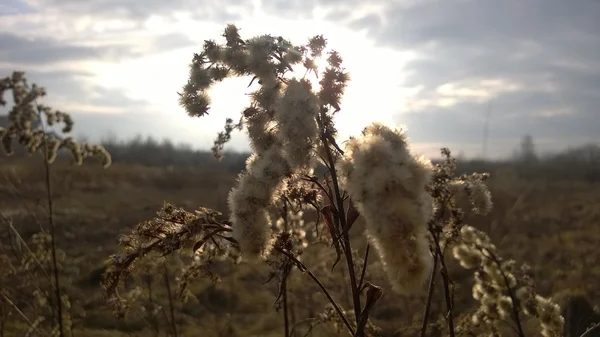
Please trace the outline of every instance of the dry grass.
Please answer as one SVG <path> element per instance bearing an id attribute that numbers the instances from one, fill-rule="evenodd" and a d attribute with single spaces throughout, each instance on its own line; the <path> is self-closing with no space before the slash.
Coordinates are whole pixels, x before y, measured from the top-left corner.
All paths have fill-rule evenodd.
<path id="1" fill-rule="evenodd" d="M 105 307 L 99 282 L 104 259 L 115 250 L 117 234 L 126 232 L 139 221 L 152 217 L 165 200 L 192 209 L 200 205 L 226 211 L 226 197 L 234 182 L 235 175 L 216 171 L 206 172 L 201 169 L 165 169 L 115 163 L 108 171 L 91 164 L 76 168 L 60 160 L 53 168 L 59 246 L 67 253 L 71 261 L 66 271 L 71 300 L 86 311 L 86 317 L 77 323 L 79 336 L 126 336 L 134 332 L 141 336 L 150 333 L 145 322 L 135 316 L 122 321 L 113 317 Z M 466 218 L 467 223 L 486 230 L 505 256 L 533 265 L 540 294 L 560 299 L 572 292 L 584 293 L 595 303 L 600 303 L 600 268 L 596 262 L 600 257 L 597 246 L 600 241 L 600 185 L 569 181 L 540 182 L 520 180 L 513 175 L 499 174 L 488 181 L 496 204 L 491 216 Z M 193 289 L 200 299 L 186 304 L 177 303 L 178 323 L 184 336 L 200 331 L 206 336 L 232 335 L 249 336 L 279 335 L 282 323 L 272 306 L 274 286 L 244 266 L 232 272 L 229 265 L 218 266 L 224 279 L 214 286 L 209 280 L 198 280 Z M 43 219 L 43 171 L 31 162 L 34 158 L 16 159 L 0 163 L 0 208 L 10 216 L 25 238 L 37 231 L 36 219 Z M 384 298 L 373 311 L 372 318 L 391 336 L 410 335 L 408 327 L 419 325 L 423 296 L 416 295 L 411 298 L 403 298 L 388 292 Z M 296 272 L 290 282 L 291 298 L 295 319 L 312 316 L 320 312 L 325 304 L 321 296 L 313 296 L 316 291 Z M 456 308 L 463 312 L 476 303 L 470 298 L 470 274 L 460 268 L 451 268 L 457 291 Z M 342 298 L 341 303 L 349 306 L 350 296 L 344 293 L 342 278 L 345 272 L 339 265 L 333 273 L 326 269 L 313 271 L 321 274 L 336 298 Z M 308 265 L 319 260 L 328 249 L 313 247 L 305 253 L 304 262 Z M 371 258 L 371 279 L 383 285 L 387 282 L 385 276 L 377 274 L 376 258 Z M 363 237 L 357 235 L 355 247 L 364 247 Z M 332 333 L 315 330 L 315 336 Z"/>

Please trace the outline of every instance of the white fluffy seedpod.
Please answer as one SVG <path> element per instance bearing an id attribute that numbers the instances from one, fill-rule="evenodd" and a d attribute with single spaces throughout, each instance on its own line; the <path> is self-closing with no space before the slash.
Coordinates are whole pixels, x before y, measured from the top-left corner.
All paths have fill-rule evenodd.
<path id="1" fill-rule="evenodd" d="M 432 199 L 426 192 L 425 187 L 430 178 L 432 166 L 430 162 L 424 158 L 413 158 L 407 150 L 407 140 L 402 130 L 392 130 L 379 123 L 374 123 L 364 129 L 362 138 L 351 138 L 346 145 L 345 155 L 338 163 L 342 183 L 352 199 L 361 215 L 365 218 L 367 225 L 367 233 L 379 254 L 394 289 L 400 293 L 410 293 L 426 281 L 432 266 L 432 259 L 429 249 L 429 242 L 427 238 L 427 223 L 432 214 Z"/>
<path id="2" fill-rule="evenodd" d="M 315 118 L 318 111 L 318 102 L 307 81 L 290 80 L 283 95 L 275 87 L 274 79 L 262 78 L 263 84 L 261 90 L 255 94 L 255 99 L 262 108 L 249 110 L 246 119 L 248 132 L 254 152 L 246 163 L 247 174 L 240 176 L 239 185 L 231 191 L 228 201 L 233 225 L 233 238 L 239 243 L 241 252 L 244 257 L 253 260 L 264 257 L 268 254 L 272 224 L 269 218 L 267 208 L 272 204 L 273 198 L 281 183 L 283 177 L 310 165 L 311 155 L 318 132 Z M 271 108 L 275 108 L 274 116 L 277 127 L 273 127 L 270 116 L 266 112 Z"/>
<path id="3" fill-rule="evenodd" d="M 493 205 L 491 194 L 487 186 L 481 181 L 475 180 L 467 182 L 466 187 L 467 193 L 470 201 L 473 206 L 473 210 L 475 214 L 485 215 L 491 212 Z"/>
<path id="4" fill-rule="evenodd" d="M 315 142 L 318 137 L 318 129 L 315 117 L 319 111 L 318 100 L 316 95 L 312 92 L 309 81 L 292 79 L 287 85 L 284 93 L 277 106 L 274 118 L 278 122 L 279 129 L 278 136 L 283 144 L 284 154 L 290 165 L 295 168 L 299 168 L 309 165 L 311 158 Z"/>
<path id="5" fill-rule="evenodd" d="M 239 185 L 231 190 L 228 200 L 233 226 L 232 236 L 238 243 L 243 256 L 252 259 L 258 258 L 267 252 L 267 245 L 269 238 L 269 219 L 265 208 L 271 200 L 270 191 L 267 185 L 252 175 L 246 174 L 240 176 Z"/>
<path id="6" fill-rule="evenodd" d="M 289 165 L 282 156 L 280 148 L 274 146 L 264 151 L 261 155 L 253 155 L 247 162 L 247 173 L 241 175 L 237 185 L 229 194 L 228 203 L 231 214 L 230 218 L 233 224 L 232 236 L 238 243 L 243 257 L 249 260 L 256 260 L 268 255 L 271 229 L 271 220 L 266 209 L 272 204 L 273 198 L 281 182 L 281 178 L 290 172 Z"/>
<path id="7" fill-rule="evenodd" d="M 463 268 L 468 269 L 473 269 L 479 267 L 481 264 L 482 258 L 480 252 L 464 244 L 460 244 L 453 247 L 452 251 L 454 256 L 459 262 Z"/>
<path id="8" fill-rule="evenodd" d="M 483 181 L 473 178 L 465 180 L 455 180 L 450 182 L 448 186 L 452 194 L 457 195 L 466 195 L 473 207 L 472 210 L 475 214 L 486 215 L 490 213 L 493 207 L 493 204 L 491 194 L 488 188 Z"/>

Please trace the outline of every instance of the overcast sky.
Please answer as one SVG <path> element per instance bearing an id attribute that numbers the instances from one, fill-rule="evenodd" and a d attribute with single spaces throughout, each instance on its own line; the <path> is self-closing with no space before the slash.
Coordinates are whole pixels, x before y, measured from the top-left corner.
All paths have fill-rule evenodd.
<path id="1" fill-rule="evenodd" d="M 177 92 L 187 80 L 187 67 L 193 53 L 199 52 L 204 39 L 218 39 L 226 23 L 236 23 L 244 38 L 267 33 L 284 36 L 299 44 L 316 34 L 324 34 L 330 47 L 341 52 L 353 80 L 348 87 L 338 119 L 341 140 L 358 133 L 370 122 L 376 120 L 395 126 L 407 125 L 415 152 L 435 156 L 443 145 L 470 157 L 481 155 L 485 116 L 490 113 L 487 157 L 509 156 L 525 134 L 531 134 L 541 152 L 558 150 L 600 140 L 600 0 L 267 0 L 1 0 L 0 5 L 0 76 L 6 76 L 16 69 L 27 71 L 29 80 L 46 87 L 49 93 L 45 103 L 73 114 L 76 133 L 97 140 L 112 133 L 125 140 L 141 134 L 187 143 L 199 148 L 208 148 L 227 117 L 237 118 L 246 103 L 247 79 L 232 80 L 215 87 L 212 113 L 206 117 L 192 120 L 177 104 Z M 237 134 L 230 147 L 247 150 L 245 135 Z"/>

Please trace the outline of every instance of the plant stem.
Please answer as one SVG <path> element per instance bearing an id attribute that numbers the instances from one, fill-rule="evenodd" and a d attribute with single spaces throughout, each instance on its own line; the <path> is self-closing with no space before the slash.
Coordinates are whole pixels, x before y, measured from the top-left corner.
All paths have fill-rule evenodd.
<path id="1" fill-rule="evenodd" d="M 521 323 L 520 315 L 519 314 L 519 310 L 517 306 L 517 300 L 512 287 L 511 287 L 506 275 L 502 270 L 502 266 L 498 258 L 489 249 L 485 249 L 489 256 L 498 267 L 501 273 L 504 282 L 508 292 L 511 299 L 513 315 L 514 315 L 515 322 L 517 326 L 518 334 L 521 337 L 525 336 Z"/>
<path id="2" fill-rule="evenodd" d="M 282 290 L 283 303 L 284 325 L 285 337 L 290 337 L 289 330 L 289 323 L 288 304 L 288 300 L 287 283 L 288 275 L 285 275 L 282 281 L 282 286 L 281 284 Z"/>
<path id="3" fill-rule="evenodd" d="M 349 234 L 345 217 L 344 206 L 340 191 L 337 175 L 335 168 L 335 164 L 326 134 L 322 134 L 321 139 L 326 152 L 327 158 L 329 164 L 332 181 L 337 207 L 337 219 L 339 222 L 341 228 L 344 247 L 344 254 L 348 268 L 351 288 L 356 322 L 358 323 L 361 311 L 360 296 L 359 289 L 358 289 L 350 241 Z M 358 337 L 362 336 L 362 333 L 358 333 Z"/>
<path id="4" fill-rule="evenodd" d="M 283 303 L 284 325 L 284 337 L 290 337 L 289 325 L 288 302 L 288 297 L 287 284 L 288 278 L 292 269 L 291 265 L 288 269 L 287 264 L 284 268 L 283 277 L 281 285 L 281 290 Z M 285 199 L 283 200 L 282 217 L 284 220 L 284 229 L 287 233 L 289 229 L 289 222 L 288 205 Z"/>
<path id="5" fill-rule="evenodd" d="M 361 289 L 362 289 L 364 280 L 366 273 L 366 271 L 368 260 L 370 248 L 370 246 L 371 245 L 367 244 L 365 252 L 364 260 L 361 274 L 360 279 L 358 283 L 358 288 Z"/>
<path id="6" fill-rule="evenodd" d="M 56 246 L 56 238 L 55 225 L 53 213 L 53 201 L 51 189 L 50 163 L 48 161 L 49 157 L 48 152 L 48 144 L 44 128 L 42 122 L 42 129 L 44 133 L 44 157 L 45 177 L 46 193 L 48 209 L 48 220 L 50 227 L 51 245 L 51 249 L 53 272 L 55 287 L 55 293 L 58 319 L 57 317 L 59 328 L 59 337 L 65 337 L 62 312 L 63 310 L 62 306 L 59 273 L 57 261 Z"/>
<path id="7" fill-rule="evenodd" d="M 43 333 L 38 329 L 37 324 L 33 323 L 14 302 L 11 301 L 4 293 L 0 293 L 5 301 L 11 306 L 12 306 L 15 311 L 28 323 L 31 329 L 35 331 L 41 336 L 48 336 L 48 334 L 47 333 Z"/>
<path id="8" fill-rule="evenodd" d="M 438 255 L 434 253 L 433 260 L 434 258 L 433 268 L 431 274 L 428 288 L 428 292 L 425 310 L 423 316 L 422 324 L 420 333 L 420 337 L 425 337 L 426 335 L 427 328 L 432 301 L 433 295 L 436 287 L 434 287 L 437 274 L 438 264 L 439 260 L 438 259 Z"/>
<path id="9" fill-rule="evenodd" d="M 590 337 L 595 336 L 599 331 L 600 333 L 600 323 L 597 323 L 594 325 L 579 337 Z"/>
<path id="10" fill-rule="evenodd" d="M 345 316 L 339 306 L 331 296 L 329 292 L 321 282 L 304 264 L 291 254 L 288 252 L 279 248 L 275 247 L 276 250 L 284 255 L 294 262 L 294 263 L 300 270 L 308 275 L 319 287 L 328 299 L 349 331 L 351 335 L 354 335 L 354 330 Z"/>
<path id="11" fill-rule="evenodd" d="M 165 264 L 164 274 L 163 272 L 165 285 L 167 289 L 167 290 L 169 305 L 171 327 L 173 334 L 174 337 L 178 336 L 176 323 L 175 318 L 174 306 L 173 302 L 172 293 L 169 277 L 168 270 L 168 268 Z"/>
<path id="12" fill-rule="evenodd" d="M 445 300 L 447 313 L 445 317 L 447 321 L 450 336 L 453 337 L 455 336 L 455 329 L 453 317 L 453 302 L 452 297 L 450 293 L 450 281 L 447 268 L 445 263 L 444 256 L 439 243 L 439 237 L 436 235 L 434 238 L 436 252 L 435 253 L 438 257 L 441 267 L 441 273 L 443 281 Z"/>
<path id="13" fill-rule="evenodd" d="M 525 335 L 522 326 L 518 308 L 516 304 L 517 303 L 515 294 L 514 293 L 512 288 L 509 284 L 507 279 L 503 272 L 502 274 L 509 294 L 509 295 L 511 299 L 513 312 L 518 331 L 518 333 L 520 337 L 524 337 Z"/>

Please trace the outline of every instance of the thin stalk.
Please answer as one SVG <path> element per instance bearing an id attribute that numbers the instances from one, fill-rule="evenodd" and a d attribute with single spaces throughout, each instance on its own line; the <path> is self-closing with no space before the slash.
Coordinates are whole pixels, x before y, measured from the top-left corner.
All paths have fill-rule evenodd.
<path id="1" fill-rule="evenodd" d="M 50 283 L 52 283 L 52 278 L 48 273 L 42 264 L 32 251 L 27 243 L 22 237 L 15 227 L 13 225 L 8 217 L 0 210 L 0 215 L 7 224 L 14 234 L 20 243 L 21 247 L 25 247 L 33 260 L 35 261 L 38 266 L 42 271 L 47 278 Z M 32 278 L 33 281 L 36 278 Z"/>
<path id="2" fill-rule="evenodd" d="M 596 336 L 600 331 L 600 323 L 597 323 L 594 325 L 579 337 L 589 337 Z"/>
<path id="3" fill-rule="evenodd" d="M 433 267 L 430 278 L 429 282 L 427 299 L 422 322 L 420 334 L 420 337 L 425 337 L 427 329 L 430 311 L 431 309 L 432 300 L 435 289 L 435 282 L 437 274 L 438 264 L 439 263 L 437 254 L 434 254 L 433 258 L 434 260 Z"/>
<path id="4" fill-rule="evenodd" d="M 173 301 L 172 292 L 169 278 L 168 269 L 165 265 L 165 269 L 163 274 L 164 278 L 165 285 L 167 289 L 167 292 L 168 296 L 171 328 L 173 333 L 173 336 L 176 337 L 178 336 L 176 323 L 175 319 L 175 315 Z"/>
<path id="5" fill-rule="evenodd" d="M 63 318 L 62 314 L 63 310 L 61 296 L 60 282 L 56 250 L 56 235 L 54 218 L 53 205 L 51 178 L 50 164 L 48 161 L 49 157 L 48 152 L 48 144 L 44 127 L 44 123 L 41 123 L 44 134 L 44 158 L 45 178 L 46 194 L 48 210 L 48 221 L 50 226 L 51 248 L 53 274 L 55 286 L 55 292 L 57 312 L 58 318 L 57 318 L 59 329 L 59 337 L 65 337 L 64 330 Z"/>
<path id="6" fill-rule="evenodd" d="M 48 334 L 42 333 L 32 321 L 22 312 L 20 308 L 16 307 L 18 306 L 12 302 L 5 294 L 1 293 L 0 293 L 6 302 L 13 307 L 14 310 L 28 323 L 30 327 L 36 331 L 40 336 L 44 336 Z"/>
<path id="7" fill-rule="evenodd" d="M 526 336 L 525 335 L 522 326 L 518 308 L 516 304 L 517 303 L 515 294 L 506 277 L 504 273 L 502 273 L 503 278 L 513 305 L 512 306 L 513 313 L 517 327 L 519 336 L 522 337 Z"/>
<path id="8" fill-rule="evenodd" d="M 489 255 L 492 260 L 498 267 L 501 272 L 502 277 L 512 302 L 512 309 L 515 320 L 517 327 L 519 337 L 524 337 L 525 335 L 523 330 L 519 313 L 519 310 L 517 306 L 517 300 L 512 287 L 511 287 L 506 275 L 502 270 L 502 266 L 496 255 L 486 248 L 485 250 Z"/>
<path id="9" fill-rule="evenodd" d="M 293 328 L 295 325 L 296 327 L 297 319 L 297 315 L 295 301 L 292 301 L 292 303 L 289 303 L 290 323 L 291 328 L 292 327 L 290 331 L 290 337 L 292 337 L 296 336 L 296 334 Z"/>
<path id="10" fill-rule="evenodd" d="M 288 302 L 288 297 L 287 284 L 288 278 L 292 269 L 291 265 L 288 269 L 286 262 L 286 267 L 284 267 L 284 271 L 281 286 L 281 291 L 283 303 L 284 333 L 284 337 L 290 337 L 289 323 Z M 282 217 L 284 220 L 284 231 L 288 233 L 289 227 L 288 205 L 285 199 L 283 200 Z"/>
<path id="11" fill-rule="evenodd" d="M 281 288 L 282 286 L 282 292 L 284 323 L 284 336 L 286 337 L 290 337 L 289 324 L 288 302 L 288 298 L 287 283 L 288 278 L 287 275 L 283 277 Z"/>
<path id="12" fill-rule="evenodd" d="M 438 237 L 436 236 L 434 239 L 436 252 L 435 253 L 438 257 L 439 261 L 441 265 L 441 273 L 443 281 L 445 300 L 447 313 L 445 317 L 447 321 L 450 337 L 455 337 L 455 328 L 453 314 L 453 303 L 452 298 L 450 292 L 450 281 L 447 268 L 445 262 L 443 253 L 440 246 Z"/>
<path id="13" fill-rule="evenodd" d="M 295 257 L 287 251 L 275 247 L 276 250 L 284 255 L 294 262 L 299 269 L 303 272 L 307 274 L 318 286 L 325 295 L 334 308 L 352 336 L 354 335 L 354 330 L 349 322 L 343 313 L 343 312 L 339 306 L 332 297 L 329 292 L 318 278 L 313 274 L 311 270 Z"/>
<path id="14" fill-rule="evenodd" d="M 435 291 L 435 285 L 439 262 L 442 257 L 441 253 L 441 249 L 439 245 L 439 234 L 436 232 L 435 225 L 429 224 L 429 230 L 431 235 L 435 243 L 435 251 L 432 253 L 434 261 L 429 283 L 428 290 L 427 300 L 426 305 L 424 312 L 420 334 L 420 337 L 425 337 L 427 329 L 433 296 Z M 453 195 L 449 195 L 443 202 L 443 207 L 439 208 L 434 217 L 438 219 L 443 219 L 448 203 Z M 449 297 L 445 297 L 448 304 Z M 439 250 L 440 254 L 437 254 Z M 444 267 L 445 269 L 445 262 Z"/>
<path id="15" fill-rule="evenodd" d="M 152 279 L 150 275 L 149 277 L 146 278 L 146 283 L 148 291 L 148 294 L 149 300 L 152 306 L 151 308 L 151 312 L 153 312 L 157 305 L 156 303 L 157 303 L 154 299 L 152 283 Z M 155 315 L 148 315 L 150 320 L 151 320 L 150 324 L 155 336 L 155 337 L 159 337 L 160 333 L 160 329 L 158 321 Z"/>
<path id="16" fill-rule="evenodd" d="M 348 267 L 355 317 L 357 324 L 360 317 L 361 308 L 359 288 L 358 289 L 350 241 L 349 234 L 345 217 L 344 206 L 340 191 L 335 164 L 331 151 L 327 137 L 323 134 L 321 137 L 329 164 L 333 187 L 334 187 L 334 192 L 337 205 L 337 212 L 338 214 L 337 219 L 339 222 L 342 232 L 342 236 L 345 249 L 344 248 L 344 253 Z M 358 336 L 362 336 L 360 333 Z"/>
<path id="17" fill-rule="evenodd" d="M 365 252 L 364 260 L 361 274 L 360 279 L 358 283 L 358 288 L 361 289 L 363 288 L 363 284 L 366 273 L 367 266 L 370 248 L 370 246 L 371 245 L 367 244 Z"/>

